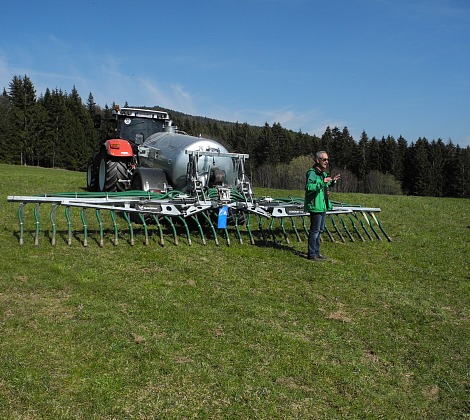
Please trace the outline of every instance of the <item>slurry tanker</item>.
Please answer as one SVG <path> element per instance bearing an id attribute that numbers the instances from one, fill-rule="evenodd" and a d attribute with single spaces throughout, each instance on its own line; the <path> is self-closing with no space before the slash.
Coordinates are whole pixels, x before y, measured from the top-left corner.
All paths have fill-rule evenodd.
<path id="1" fill-rule="evenodd" d="M 56 214 L 59 207 L 64 207 L 66 231 L 65 240 L 70 244 L 77 235 L 72 222 L 76 220 L 71 213 L 79 213 L 83 245 L 88 245 L 88 236 L 93 236 L 101 247 L 108 236 L 115 245 L 119 241 L 118 219 L 124 219 L 129 242 L 135 244 L 134 230 L 142 231 L 146 245 L 154 235 L 163 246 L 165 234 L 170 234 L 178 245 L 178 231 L 184 231 L 188 245 L 192 243 L 191 233 L 196 231 L 205 246 L 207 230 L 218 245 L 218 233 L 222 232 L 230 245 L 230 230 L 242 244 L 241 226 L 253 245 L 259 240 L 266 244 L 271 237 L 275 245 L 281 240 L 290 243 L 284 221 L 289 221 L 297 240 L 301 240 L 300 230 L 308 235 L 303 199 L 294 197 L 279 199 L 268 197 L 255 198 L 250 181 L 245 173 L 245 163 L 249 156 L 241 153 L 231 153 L 222 145 L 211 139 L 192 136 L 178 130 L 166 112 L 139 108 L 114 108 L 115 131 L 89 159 L 86 178 L 86 192 L 47 194 L 35 196 L 9 196 L 8 201 L 21 203 L 18 211 L 20 244 L 24 243 L 25 230 L 24 211 L 27 204 L 34 204 L 35 227 L 31 232 L 35 244 L 39 243 L 41 224 L 40 207 L 50 205 L 49 217 L 51 225 L 50 242 L 55 245 L 58 228 Z M 380 232 L 391 241 L 375 215 L 380 209 L 333 202 L 333 210 L 327 213 L 331 225 L 325 230 L 331 240 L 381 239 Z M 109 213 L 113 229 L 104 229 L 103 216 L 105 212 Z M 95 212 L 94 230 L 87 220 L 87 211 Z M 95 122 L 98 127 L 102 123 L 98 117 Z"/>

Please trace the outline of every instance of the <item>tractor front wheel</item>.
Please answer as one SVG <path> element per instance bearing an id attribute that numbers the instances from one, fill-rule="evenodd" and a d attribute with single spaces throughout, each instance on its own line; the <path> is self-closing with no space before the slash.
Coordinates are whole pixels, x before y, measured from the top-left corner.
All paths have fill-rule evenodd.
<path id="1" fill-rule="evenodd" d="M 87 172 L 87 190 L 91 192 L 97 191 L 98 189 L 98 170 L 97 166 L 96 159 L 92 157 L 89 161 L 88 163 Z"/>
<path id="2" fill-rule="evenodd" d="M 109 192 L 124 191 L 126 188 L 126 182 L 121 182 L 129 180 L 128 179 L 127 165 L 125 161 L 113 159 L 110 155 L 103 155 L 100 160 L 98 174 L 98 187 L 100 192 Z"/>

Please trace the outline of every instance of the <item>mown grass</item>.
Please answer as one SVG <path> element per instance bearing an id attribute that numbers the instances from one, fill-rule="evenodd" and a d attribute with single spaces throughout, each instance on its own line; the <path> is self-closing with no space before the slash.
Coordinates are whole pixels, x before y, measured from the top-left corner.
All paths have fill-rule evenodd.
<path id="1" fill-rule="evenodd" d="M 74 224 L 77 231 L 71 248 L 59 233 L 57 246 L 50 246 L 50 233 L 42 231 L 38 247 L 33 244 L 34 217 L 28 209 L 25 246 L 18 246 L 17 204 L 6 203 L 6 196 L 80 190 L 84 184 L 84 174 L 58 170 L 0 165 L 2 197 L 0 239 L 2 246 L 0 282 L 0 417 L 5 418 L 195 418 L 381 418 L 462 418 L 470 415 L 468 396 L 470 201 L 437 198 L 334 194 L 333 199 L 383 208 L 379 217 L 393 241 L 324 242 L 322 251 L 331 258 L 327 263 L 313 263 L 302 257 L 307 242 L 282 242 L 278 247 L 249 244 L 246 235 L 241 245 L 233 238 L 229 248 L 221 235 L 219 247 L 209 238 L 205 247 L 195 234 L 192 247 L 182 237 L 179 246 L 174 246 L 168 234 L 163 248 L 154 239 L 145 247 L 137 234 L 135 247 L 129 245 L 126 230 L 121 230 L 120 244 L 114 247 L 107 236 L 104 248 L 99 248 L 91 219 L 88 247 L 81 246 L 80 223 Z M 303 192 L 256 191 L 258 195 L 284 196 Z M 40 220 L 45 231 L 50 230 L 44 211 Z"/>

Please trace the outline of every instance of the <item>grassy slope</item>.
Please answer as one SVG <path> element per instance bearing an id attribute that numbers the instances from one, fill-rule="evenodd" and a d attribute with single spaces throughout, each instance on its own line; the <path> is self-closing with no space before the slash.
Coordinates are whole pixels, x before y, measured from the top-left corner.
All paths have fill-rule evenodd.
<path id="1" fill-rule="evenodd" d="M 30 233 L 23 248 L 18 245 L 17 204 L 6 203 L 6 196 L 78 190 L 84 185 L 84 173 L 0 165 L 1 213 L 0 239 L 2 246 L 0 282 L 0 417 L 54 417 L 87 418 L 94 416 L 125 417 L 176 416 L 285 418 L 290 417 L 354 417 L 455 418 L 468 415 L 469 275 L 470 200 L 334 194 L 334 199 L 382 208 L 380 218 L 394 242 L 324 242 L 322 251 L 332 259 L 327 263 L 312 263 L 299 256 L 307 244 L 294 242 L 275 248 L 236 243 L 227 248 L 222 237 L 219 248 L 210 240 L 205 248 L 195 236 L 193 247 L 182 240 L 178 248 L 167 238 L 164 248 L 153 241 L 146 248 L 139 239 L 134 247 L 126 243 L 125 232 L 118 247 L 107 241 L 103 249 L 92 239 L 86 248 L 80 245 L 80 231 L 69 248 L 62 239 L 53 248 L 43 234 L 38 248 L 33 245 Z M 34 220 L 29 209 L 26 231 L 34 229 Z"/>

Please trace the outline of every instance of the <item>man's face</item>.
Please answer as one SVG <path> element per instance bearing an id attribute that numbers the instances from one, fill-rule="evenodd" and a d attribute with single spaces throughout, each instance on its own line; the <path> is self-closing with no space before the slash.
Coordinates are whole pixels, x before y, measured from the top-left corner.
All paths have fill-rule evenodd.
<path id="1" fill-rule="evenodd" d="M 328 155 L 326 154 L 322 154 L 320 158 L 317 158 L 317 163 L 319 167 L 323 170 L 327 170 L 326 169 L 328 165 Z"/>

